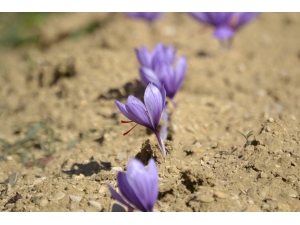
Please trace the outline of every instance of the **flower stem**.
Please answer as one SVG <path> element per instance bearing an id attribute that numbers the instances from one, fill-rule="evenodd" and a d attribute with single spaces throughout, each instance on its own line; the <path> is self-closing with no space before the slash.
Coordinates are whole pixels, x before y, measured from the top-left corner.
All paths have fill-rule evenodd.
<path id="1" fill-rule="evenodd" d="M 163 141 L 160 136 L 158 131 L 156 131 L 154 132 L 158 140 L 159 144 L 161 150 L 163 155 L 166 156 L 166 152 L 165 147 L 163 143 Z"/>
<path id="2" fill-rule="evenodd" d="M 168 124 L 168 116 L 167 103 L 164 108 L 162 119 L 163 119 L 163 125 L 160 132 L 160 136 L 162 140 L 166 140 L 167 138 L 168 130 L 167 132 Z"/>

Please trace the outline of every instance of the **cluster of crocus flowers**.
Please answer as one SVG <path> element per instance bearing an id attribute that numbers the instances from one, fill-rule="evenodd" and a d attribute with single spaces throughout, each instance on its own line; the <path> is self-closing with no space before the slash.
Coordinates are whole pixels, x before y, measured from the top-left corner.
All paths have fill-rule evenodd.
<path id="1" fill-rule="evenodd" d="M 190 12 L 189 15 L 190 15 L 197 20 L 206 25 L 214 27 L 214 31 L 213 36 L 221 41 L 227 41 L 232 39 L 236 31 L 237 31 L 242 27 L 256 18 L 259 14 L 260 13 L 252 12 Z"/>
<path id="2" fill-rule="evenodd" d="M 186 57 L 182 56 L 178 59 L 174 67 L 174 64 L 176 53 L 172 45 L 167 46 L 159 42 L 154 48 L 151 53 L 144 45 L 139 49 L 135 49 L 136 54 L 140 64 L 140 68 L 139 70 L 142 83 L 146 86 L 150 83 L 154 83 L 157 87 L 161 88 L 164 87 L 166 92 L 166 96 L 171 99 L 173 106 L 176 107 L 176 103 L 174 99 L 175 95 L 181 87 L 183 83 L 186 73 Z M 165 106 L 163 117 L 163 124 L 160 135 L 163 140 L 167 139 L 168 113 L 167 106 Z"/>
<path id="3" fill-rule="evenodd" d="M 139 124 L 146 127 L 154 132 L 157 138 L 162 152 L 165 157 L 166 153 L 165 148 L 163 142 L 160 137 L 158 127 L 161 115 L 166 103 L 166 93 L 163 87 L 160 89 L 153 84 L 151 82 L 147 87 L 144 94 L 144 103 L 135 97 L 133 96 L 129 96 L 126 105 L 116 100 L 115 102 L 119 109 L 123 114 L 123 115 L 129 119 L 129 121 L 120 121 L 123 123 L 130 123 L 135 122 L 136 124 L 128 131 L 123 134 L 124 135 L 128 134 L 131 130 Z"/>
<path id="4" fill-rule="evenodd" d="M 161 18 L 161 17 L 163 13 L 161 12 L 127 12 L 125 13 L 128 17 L 142 19 L 146 21 L 151 23 L 160 18 Z"/>
<path id="5" fill-rule="evenodd" d="M 150 159 L 148 163 L 148 168 L 146 169 L 142 163 L 138 160 L 134 158 L 131 158 L 128 164 L 126 173 L 122 172 L 118 172 L 117 177 L 118 187 L 121 194 L 117 193 L 108 183 L 107 185 L 112 196 L 115 199 L 127 207 L 128 211 L 139 210 L 143 212 L 152 212 L 158 196 L 158 173 L 156 165 L 154 160 Z"/>
<path id="6" fill-rule="evenodd" d="M 166 96 L 170 98 L 175 106 L 174 96 L 182 86 L 185 77 L 186 71 L 186 56 L 181 56 L 177 61 L 175 67 L 173 66 L 175 59 L 176 53 L 172 45 L 166 46 L 159 42 L 154 48 L 151 53 L 144 45 L 139 49 L 135 49 L 136 54 L 140 64 L 140 74 L 141 80 L 144 85 L 148 85 L 149 83 L 153 83 L 159 87 L 165 87 L 166 92 Z"/>

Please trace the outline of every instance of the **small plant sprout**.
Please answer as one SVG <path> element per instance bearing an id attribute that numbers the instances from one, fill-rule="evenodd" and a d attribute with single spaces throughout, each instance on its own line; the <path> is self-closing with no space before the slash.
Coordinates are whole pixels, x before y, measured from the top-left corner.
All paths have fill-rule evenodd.
<path id="1" fill-rule="evenodd" d="M 250 136 L 254 135 L 253 134 L 253 131 L 249 131 L 246 135 L 239 131 L 236 131 L 239 133 L 244 137 L 246 141 L 245 146 L 249 145 L 249 140 L 248 140 Z"/>
<path id="2" fill-rule="evenodd" d="M 152 212 L 155 204 L 158 197 L 158 173 L 155 161 L 151 158 L 148 163 L 148 168 L 146 169 L 142 163 L 138 159 L 132 158 L 129 161 L 126 173 L 122 172 L 118 172 L 117 177 L 117 181 L 120 194 L 115 190 L 107 183 L 108 188 L 113 198 L 121 203 L 127 207 L 129 212 L 135 209 L 139 210 L 143 212 Z"/>
<path id="3" fill-rule="evenodd" d="M 229 49 L 231 46 L 232 40 L 235 33 L 237 31 L 242 27 L 256 18 L 260 14 L 255 12 L 190 12 L 189 14 L 195 19 L 206 25 L 214 27 L 214 31 L 213 36 L 220 40 L 221 46 L 225 49 Z"/>
<path id="4" fill-rule="evenodd" d="M 158 127 L 161 115 L 166 103 L 166 93 L 164 87 L 160 89 L 153 84 L 149 83 L 145 91 L 144 98 L 144 104 L 140 100 L 133 96 L 129 96 L 126 104 L 125 105 L 119 101 L 115 101 L 115 102 L 119 109 L 123 114 L 123 115 L 129 119 L 129 121 L 120 121 L 123 123 L 128 123 L 135 122 L 136 124 L 129 130 L 122 135 L 127 135 L 131 130 L 139 124 L 146 127 L 154 132 L 158 140 L 161 151 L 165 157 L 166 153 L 165 148 L 162 140 L 159 134 Z"/>
<path id="5" fill-rule="evenodd" d="M 142 19 L 150 23 L 152 23 L 156 20 L 160 18 L 164 14 L 161 12 L 125 12 L 125 14 L 129 17 L 133 18 Z"/>

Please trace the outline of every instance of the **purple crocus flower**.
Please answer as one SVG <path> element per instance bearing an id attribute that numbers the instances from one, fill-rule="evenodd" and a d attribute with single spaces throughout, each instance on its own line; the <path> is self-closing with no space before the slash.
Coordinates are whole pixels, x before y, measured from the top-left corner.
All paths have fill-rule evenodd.
<path id="1" fill-rule="evenodd" d="M 149 22 L 153 22 L 154 20 L 159 19 L 162 15 L 164 13 L 160 12 L 126 12 L 125 14 L 130 17 L 134 18 L 138 18 L 143 19 Z"/>
<path id="2" fill-rule="evenodd" d="M 173 64 L 161 63 L 157 63 L 157 64 L 154 69 L 150 69 L 146 67 L 141 67 L 140 70 L 140 74 L 143 85 L 147 85 L 148 83 L 152 83 L 156 84 L 160 89 L 163 85 L 164 86 L 166 91 L 166 96 L 169 97 L 174 103 L 174 99 L 173 101 L 175 95 L 182 85 L 186 72 L 186 58 L 187 57 L 183 56 L 178 59 L 175 69 L 172 65 Z"/>
<path id="3" fill-rule="evenodd" d="M 158 43 L 154 48 L 152 52 L 151 52 L 144 46 L 141 47 L 141 49 L 135 49 L 136 54 L 140 64 L 142 68 L 143 67 L 149 68 L 154 70 L 156 65 L 159 63 L 173 64 L 175 57 L 176 53 L 172 45 L 167 46 L 161 43 Z"/>
<path id="4" fill-rule="evenodd" d="M 131 130 L 139 124 L 146 127 L 154 132 L 158 140 L 163 155 L 166 155 L 165 147 L 159 135 L 158 128 L 159 123 L 162 112 L 165 106 L 166 100 L 166 93 L 164 87 L 160 88 L 160 89 L 153 84 L 149 83 L 145 90 L 144 99 L 144 104 L 140 100 L 133 96 L 128 96 L 128 101 L 125 105 L 119 101 L 115 101 L 115 102 L 119 109 L 130 121 L 120 121 L 123 123 L 129 123 L 134 122 L 137 124 L 128 131 L 123 134 L 124 135 L 128 134 Z"/>
<path id="5" fill-rule="evenodd" d="M 203 23 L 207 25 L 213 26 L 215 28 L 213 36 L 220 40 L 226 40 L 232 38 L 235 32 L 241 28 L 243 26 L 255 19 L 259 14 L 260 13 L 252 12 L 190 12 L 189 14 L 194 18 Z"/>
<path id="6" fill-rule="evenodd" d="M 151 158 L 148 163 L 148 169 L 146 169 L 142 163 L 138 160 L 132 157 L 129 161 L 127 169 L 127 173 L 119 172 L 117 176 L 118 187 L 122 195 L 118 194 L 108 183 L 107 185 L 112 196 L 112 197 L 128 207 L 128 211 L 133 211 L 133 209 L 137 209 L 144 212 L 152 212 L 158 196 L 158 173 L 155 161 Z"/>

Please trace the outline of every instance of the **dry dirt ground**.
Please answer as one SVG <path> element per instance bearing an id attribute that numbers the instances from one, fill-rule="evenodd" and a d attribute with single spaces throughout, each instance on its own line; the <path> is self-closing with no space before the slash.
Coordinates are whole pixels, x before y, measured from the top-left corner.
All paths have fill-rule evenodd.
<path id="1" fill-rule="evenodd" d="M 259 18 L 237 32 L 231 51 L 221 51 L 218 41 L 211 37 L 212 30 L 204 27 L 184 13 L 166 13 L 164 17 L 151 26 L 142 21 L 128 19 L 121 13 L 69 13 L 50 16 L 40 28 L 40 37 L 38 45 L 11 49 L 2 49 L 0 56 L 0 175 L 0 211 L 111 211 L 113 202 L 105 183 L 117 187 L 116 172 L 125 170 L 129 158 L 138 157 L 146 163 L 150 156 L 155 158 L 159 171 L 159 197 L 154 211 L 300 211 L 300 88 L 300 13 L 262 13 Z M 128 95 L 142 96 L 144 89 L 139 82 L 138 63 L 133 49 L 144 45 L 151 48 L 159 42 L 173 44 L 177 51 L 177 56 L 186 54 L 188 61 L 187 74 L 183 86 L 176 96 L 178 106 L 175 110 L 169 103 L 170 116 L 168 141 L 164 142 L 169 153 L 164 159 L 160 153 L 154 134 L 139 126 L 126 136 L 121 135 L 131 127 L 120 122 L 124 117 L 116 107 L 114 100 L 125 102 Z M 92 33 L 75 38 L 67 38 L 69 34 L 90 23 L 97 24 Z M 252 134 L 247 140 L 240 132 L 246 135 L 252 130 Z"/>

